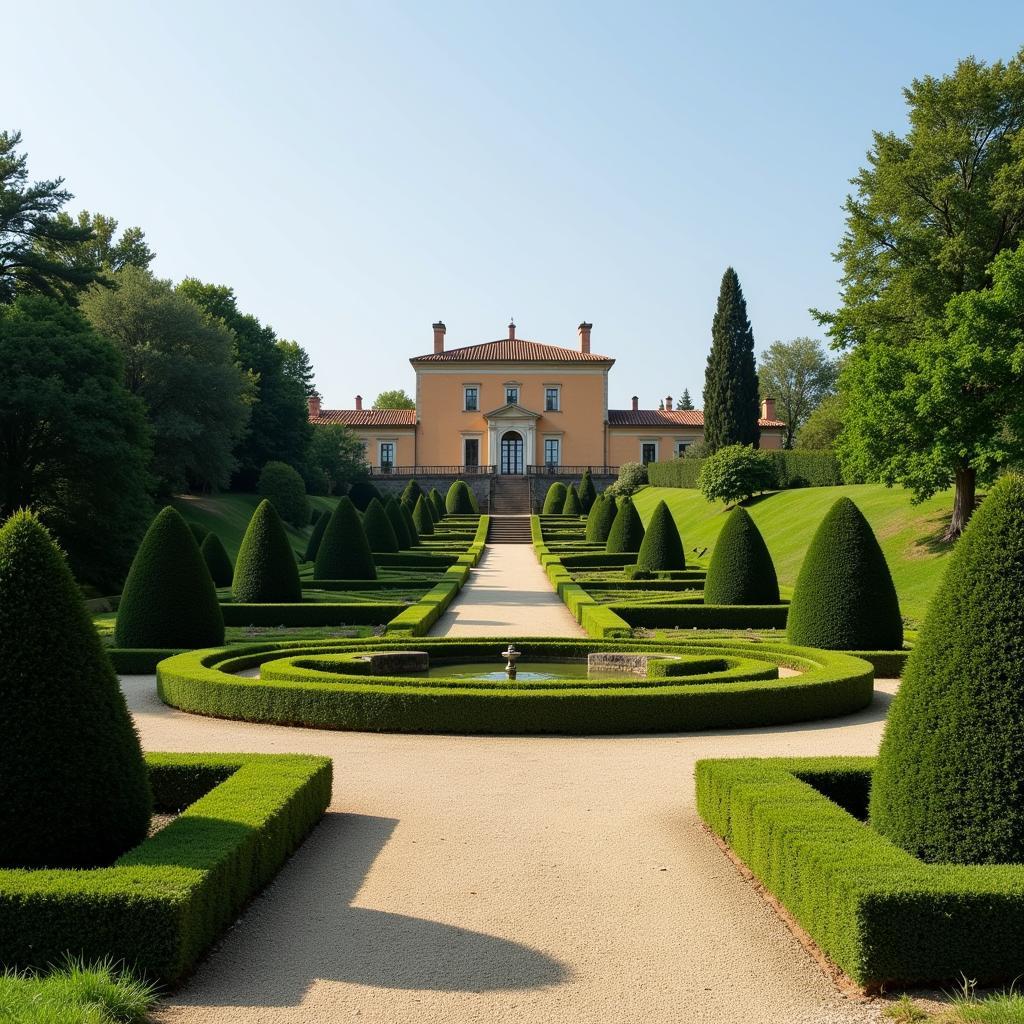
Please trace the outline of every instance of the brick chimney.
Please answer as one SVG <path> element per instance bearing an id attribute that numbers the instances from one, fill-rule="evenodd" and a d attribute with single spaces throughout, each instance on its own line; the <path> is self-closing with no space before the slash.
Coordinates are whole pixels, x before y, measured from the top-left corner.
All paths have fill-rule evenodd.
<path id="1" fill-rule="evenodd" d="M 355 395 L 355 407 L 356 411 L 362 411 L 362 402 L 363 400 L 361 395 Z"/>
<path id="2" fill-rule="evenodd" d="M 632 411 L 635 412 L 639 411 L 639 401 L 638 396 L 633 395 L 632 398 Z"/>
<path id="3" fill-rule="evenodd" d="M 673 410 L 673 400 L 672 396 L 666 396 L 665 401 L 665 408 L 668 412 Z"/>
<path id="4" fill-rule="evenodd" d="M 766 397 L 762 400 L 761 407 L 761 418 L 767 420 L 776 420 L 776 399 L 772 397 Z"/>
<path id="5" fill-rule="evenodd" d="M 510 321 L 508 327 L 508 340 L 515 340 L 516 336 L 516 326 L 514 321 Z"/>
<path id="6" fill-rule="evenodd" d="M 315 394 L 308 397 L 307 401 L 308 407 L 308 418 L 311 420 L 319 417 L 321 413 L 321 397 Z"/>
<path id="7" fill-rule="evenodd" d="M 581 322 L 578 327 L 578 331 L 580 339 L 580 351 L 583 353 L 590 353 L 591 349 L 591 337 L 592 323 Z"/>

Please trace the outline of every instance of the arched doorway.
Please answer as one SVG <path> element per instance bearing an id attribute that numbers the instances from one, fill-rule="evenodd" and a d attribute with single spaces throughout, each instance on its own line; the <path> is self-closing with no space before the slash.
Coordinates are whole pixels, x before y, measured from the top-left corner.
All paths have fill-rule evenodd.
<path id="1" fill-rule="evenodd" d="M 500 470 L 501 474 L 522 475 L 524 471 L 524 443 L 522 435 L 518 431 L 510 430 L 502 434 L 500 450 Z"/>

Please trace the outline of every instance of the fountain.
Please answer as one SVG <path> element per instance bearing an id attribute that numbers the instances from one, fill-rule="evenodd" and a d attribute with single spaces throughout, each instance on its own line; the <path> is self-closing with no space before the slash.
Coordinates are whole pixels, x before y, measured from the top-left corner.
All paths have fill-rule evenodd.
<path id="1" fill-rule="evenodd" d="M 517 676 L 517 668 L 516 663 L 522 652 L 516 649 L 510 641 L 508 647 L 505 651 L 501 652 L 501 656 L 507 659 L 505 670 L 506 677 L 510 680 L 515 680 Z"/>

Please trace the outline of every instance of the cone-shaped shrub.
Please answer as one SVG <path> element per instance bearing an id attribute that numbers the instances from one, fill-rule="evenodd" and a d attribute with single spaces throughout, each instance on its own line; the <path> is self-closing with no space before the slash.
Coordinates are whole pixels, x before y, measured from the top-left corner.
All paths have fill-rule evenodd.
<path id="1" fill-rule="evenodd" d="M 405 518 L 402 513 L 401 503 L 393 497 L 388 499 L 384 507 L 395 534 L 400 551 L 412 548 L 412 541 Z"/>
<path id="2" fill-rule="evenodd" d="M 427 512 L 430 517 L 432 525 L 436 524 L 439 520 L 437 513 L 430 495 L 427 491 L 422 494 L 424 500 Z"/>
<path id="3" fill-rule="evenodd" d="M 261 471 L 257 486 L 257 493 L 273 503 L 281 519 L 297 528 L 302 528 L 309 524 L 310 509 L 304 480 L 298 472 L 289 464 L 279 461 L 271 461 L 266 463 Z"/>
<path id="4" fill-rule="evenodd" d="M 362 519 L 362 524 L 371 552 L 397 552 L 400 547 L 392 524 L 382 503 L 376 498 L 370 502 Z"/>
<path id="5" fill-rule="evenodd" d="M 230 587 L 233 580 L 233 566 L 224 546 L 219 537 L 211 531 L 202 543 L 200 550 L 215 587 Z"/>
<path id="6" fill-rule="evenodd" d="M 0 802 L 0 863 L 5 867 L 84 867 L 106 864 L 147 837 L 152 801 L 142 752 L 116 677 L 66 562 L 43 526 L 28 512 L 17 512 L 0 529 L 0 721 L 3 725 L 0 759 L 3 798 Z M 195 548 L 194 540 L 179 515 L 177 526 Z"/>
<path id="7" fill-rule="evenodd" d="M 321 516 L 321 510 L 317 508 L 312 508 L 310 515 L 309 525 L 314 526 Z"/>
<path id="8" fill-rule="evenodd" d="M 837 650 L 891 650 L 901 648 L 903 639 L 902 624 L 897 595 L 885 557 L 868 523 L 858 508 L 849 498 L 843 497 L 834 504 L 819 526 L 811 541 L 798 577 L 788 615 L 787 636 L 790 642 L 798 645 Z"/>
<path id="9" fill-rule="evenodd" d="M 871 825 L 894 843 L 925 861 L 948 863 L 1024 863 L 1024 560 L 1024 477 L 1008 476 L 998 482 L 978 509 L 955 548 L 931 603 L 889 714 L 873 778 L 869 810 Z"/>
<path id="10" fill-rule="evenodd" d="M 206 538 L 210 532 L 206 527 L 196 522 L 190 521 L 187 524 L 195 539 L 197 544 L 201 547 Z"/>
<path id="11" fill-rule="evenodd" d="M 428 536 L 434 534 L 434 526 L 428 503 L 426 497 L 421 493 L 417 500 L 412 514 L 417 533 L 421 536 Z"/>
<path id="12" fill-rule="evenodd" d="M 428 497 L 434 513 L 435 522 L 439 522 L 444 518 L 446 511 L 444 499 L 436 488 L 432 488 Z"/>
<path id="13" fill-rule="evenodd" d="M 583 514 L 588 514 L 592 507 L 596 499 L 596 490 L 592 480 L 590 469 L 587 467 L 582 475 L 580 484 L 577 490 Z"/>
<path id="14" fill-rule="evenodd" d="M 278 512 L 269 499 L 264 499 L 257 507 L 245 532 L 236 561 L 232 586 L 234 600 L 244 603 L 294 603 L 302 600 L 302 593 L 296 560 Z"/>
<path id="15" fill-rule="evenodd" d="M 546 515 L 553 514 L 561 514 L 567 497 L 567 489 L 564 483 L 557 481 L 549 486 L 542 509 L 542 513 Z"/>
<path id="16" fill-rule="evenodd" d="M 641 518 L 636 510 L 631 497 L 624 496 L 619 505 L 610 529 L 605 550 L 609 553 L 639 552 L 645 533 Z"/>
<path id="17" fill-rule="evenodd" d="M 605 543 L 616 515 L 616 506 L 614 497 L 603 493 L 597 496 L 588 516 L 585 535 L 586 541 L 593 543 Z"/>
<path id="18" fill-rule="evenodd" d="M 407 504 L 403 501 L 399 503 L 399 507 L 407 528 L 410 540 L 410 546 L 416 546 L 420 544 L 419 532 L 413 519 L 412 513 Z"/>
<path id="19" fill-rule="evenodd" d="M 736 507 L 729 514 L 720 532 L 710 561 L 704 588 L 704 602 L 708 605 L 765 605 L 779 603 L 779 590 L 776 571 L 764 539 L 750 514 L 743 507 Z"/>
<path id="20" fill-rule="evenodd" d="M 325 530 L 331 516 L 325 510 L 314 522 L 313 529 L 307 544 L 303 558 L 304 562 L 314 562 Z"/>
<path id="21" fill-rule="evenodd" d="M 224 624 L 212 577 L 192 533 L 181 516 L 174 508 L 167 506 L 156 517 L 146 533 L 130 568 L 119 603 L 115 631 L 115 643 L 118 647 L 141 648 L 199 648 L 220 645 L 224 640 Z"/>
<path id="22" fill-rule="evenodd" d="M 377 579 L 376 567 L 362 521 L 352 501 L 347 497 L 341 497 L 326 528 L 315 560 L 315 579 Z"/>
<path id="23" fill-rule="evenodd" d="M 655 508 L 648 523 L 638 554 L 637 565 L 639 569 L 656 571 L 661 570 L 680 570 L 686 567 L 683 545 L 677 528 L 671 513 L 665 501 L 661 499 Z"/>
<path id="24" fill-rule="evenodd" d="M 566 497 L 561 510 L 563 515 L 578 517 L 582 514 L 582 508 L 577 491 L 574 485 L 570 484 L 566 491 Z"/>
<path id="25" fill-rule="evenodd" d="M 453 482 L 448 491 L 445 501 L 446 512 L 455 515 L 472 515 L 474 509 L 471 491 L 467 483 L 461 479 Z"/>
<path id="26" fill-rule="evenodd" d="M 423 494 L 422 489 L 414 477 L 407 484 L 402 493 L 401 497 L 403 501 L 410 505 L 410 509 L 414 509 L 417 501 Z"/>
<path id="27" fill-rule="evenodd" d="M 352 502 L 359 511 L 365 511 L 372 499 L 377 497 L 383 504 L 386 500 L 379 490 L 371 481 L 355 481 L 350 487 L 347 495 Z"/>

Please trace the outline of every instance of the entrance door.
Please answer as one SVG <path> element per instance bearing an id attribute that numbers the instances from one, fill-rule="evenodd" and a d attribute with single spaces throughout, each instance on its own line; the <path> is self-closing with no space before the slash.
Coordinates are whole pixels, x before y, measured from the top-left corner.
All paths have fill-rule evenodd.
<path id="1" fill-rule="evenodd" d="M 522 475 L 524 471 L 524 442 L 521 434 L 516 431 L 508 431 L 501 438 L 501 457 L 500 470 L 501 474 Z"/>

